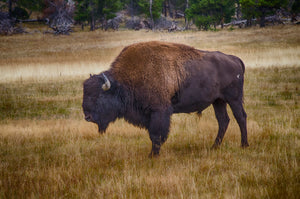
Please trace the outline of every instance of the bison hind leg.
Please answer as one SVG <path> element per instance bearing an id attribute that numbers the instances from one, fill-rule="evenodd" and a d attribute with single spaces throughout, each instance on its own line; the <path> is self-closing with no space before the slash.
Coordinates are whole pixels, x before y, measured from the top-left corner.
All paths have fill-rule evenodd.
<path id="1" fill-rule="evenodd" d="M 226 109 L 226 103 L 225 101 L 221 99 L 217 99 L 213 104 L 214 109 L 216 118 L 217 118 L 218 124 L 219 127 L 217 136 L 213 145 L 212 148 L 218 148 L 222 141 L 228 126 L 230 120 Z"/>
<path id="2" fill-rule="evenodd" d="M 242 100 L 232 100 L 234 101 L 229 101 L 229 104 L 231 108 L 235 118 L 236 119 L 240 129 L 241 133 L 241 146 L 243 147 L 247 147 L 249 146 L 247 136 L 247 130 L 246 123 L 247 115 L 243 107 L 243 103 Z"/>

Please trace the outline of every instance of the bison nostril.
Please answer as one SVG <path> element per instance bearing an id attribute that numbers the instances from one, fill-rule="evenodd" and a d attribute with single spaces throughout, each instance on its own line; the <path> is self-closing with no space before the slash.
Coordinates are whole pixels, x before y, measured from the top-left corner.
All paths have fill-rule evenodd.
<path id="1" fill-rule="evenodd" d="M 90 115 L 86 115 L 88 116 L 85 116 L 85 120 L 89 122 L 92 121 L 92 117 Z"/>

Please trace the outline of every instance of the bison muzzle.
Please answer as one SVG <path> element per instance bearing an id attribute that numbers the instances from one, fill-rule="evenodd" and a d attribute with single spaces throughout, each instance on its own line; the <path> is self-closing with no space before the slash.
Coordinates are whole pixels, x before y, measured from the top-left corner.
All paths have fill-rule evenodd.
<path id="1" fill-rule="evenodd" d="M 246 114 L 243 107 L 243 88 L 245 67 L 243 63 L 238 57 L 217 52 L 202 51 L 185 45 L 162 42 L 146 42 L 131 45 L 123 49 L 111 65 L 110 69 L 97 75 L 92 75 L 84 83 L 84 90 L 82 107 L 87 121 L 95 123 L 98 125 L 99 132 L 104 133 L 109 124 L 119 118 L 123 118 L 130 123 L 148 130 L 152 144 L 151 157 L 158 155 L 162 144 L 166 141 L 169 133 L 170 122 L 170 118 L 173 113 L 187 113 L 196 112 L 200 113 L 210 105 L 213 105 L 219 128 L 213 147 L 218 147 L 221 143 L 229 123 L 229 117 L 226 109 L 227 103 L 231 107 L 233 114 L 239 125 L 241 133 L 241 147 L 248 147 L 246 123 Z"/>

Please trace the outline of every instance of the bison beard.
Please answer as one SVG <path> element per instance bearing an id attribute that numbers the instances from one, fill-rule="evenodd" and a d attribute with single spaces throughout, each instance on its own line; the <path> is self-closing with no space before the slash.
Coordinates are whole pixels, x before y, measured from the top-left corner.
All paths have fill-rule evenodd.
<path id="1" fill-rule="evenodd" d="M 112 64 L 109 70 L 97 75 L 92 76 L 84 82 L 83 109 L 86 120 L 98 124 L 99 132 L 104 132 L 110 122 L 114 121 L 118 118 L 123 118 L 134 125 L 148 129 L 152 144 L 151 157 L 158 155 L 160 150 L 161 145 L 165 142 L 168 136 L 170 124 L 170 118 L 173 113 L 182 113 L 201 112 L 210 105 L 213 105 L 219 126 L 218 134 L 213 147 L 218 147 L 221 143 L 229 123 L 229 119 L 226 108 L 227 104 L 229 104 L 238 123 L 241 131 L 241 141 L 242 147 L 248 147 L 246 123 L 246 114 L 243 107 L 243 90 L 244 74 L 245 68 L 243 62 L 238 58 L 234 56 L 216 52 L 201 51 L 185 45 L 162 42 L 144 42 L 125 47 Z"/>

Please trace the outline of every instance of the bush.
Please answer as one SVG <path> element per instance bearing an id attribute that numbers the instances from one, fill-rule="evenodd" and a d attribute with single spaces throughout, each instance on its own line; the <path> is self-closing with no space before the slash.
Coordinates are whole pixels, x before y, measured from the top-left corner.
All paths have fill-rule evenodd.
<path id="1" fill-rule="evenodd" d="M 29 14 L 28 13 L 25 9 L 19 7 L 15 7 L 13 11 L 12 12 L 12 16 L 17 19 L 21 19 L 24 20 L 29 18 Z"/>
<path id="2" fill-rule="evenodd" d="M 209 16 L 197 16 L 195 20 L 195 25 L 199 28 L 197 29 L 209 30 L 210 28 L 210 24 L 214 23 L 213 22 L 213 18 Z"/>

